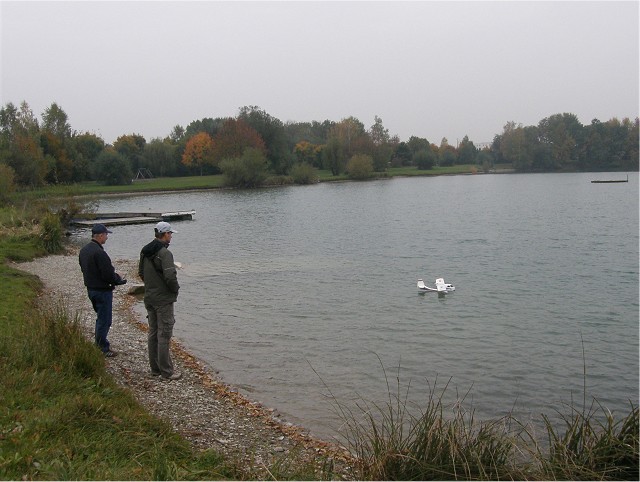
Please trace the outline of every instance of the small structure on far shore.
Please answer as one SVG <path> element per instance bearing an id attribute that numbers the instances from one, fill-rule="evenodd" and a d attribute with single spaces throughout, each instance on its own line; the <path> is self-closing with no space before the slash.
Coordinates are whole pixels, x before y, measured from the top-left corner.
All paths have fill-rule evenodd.
<path id="1" fill-rule="evenodd" d="M 132 182 L 143 180 L 149 180 L 154 178 L 154 177 L 151 171 L 147 168 L 139 168 L 135 178 L 132 179 Z"/>

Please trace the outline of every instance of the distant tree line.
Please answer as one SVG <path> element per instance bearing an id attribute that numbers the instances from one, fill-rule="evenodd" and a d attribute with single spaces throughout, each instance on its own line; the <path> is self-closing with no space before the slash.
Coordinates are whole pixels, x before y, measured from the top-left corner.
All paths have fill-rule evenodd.
<path id="1" fill-rule="evenodd" d="M 177 124 L 167 137 L 148 140 L 138 134 L 121 135 L 111 146 L 94 133 L 73 131 L 63 109 L 55 103 L 46 108 L 39 121 L 25 101 L 18 106 L 8 102 L 0 111 L 0 190 L 5 192 L 17 186 L 37 187 L 47 184 L 65 184 L 93 180 L 109 184 L 129 184 L 139 170 L 149 169 L 156 177 L 168 177 L 224 173 L 231 185 L 250 187 L 261 184 L 268 177 L 275 179 L 289 176 L 296 183 L 314 182 L 314 169 L 328 169 L 335 175 L 346 174 L 355 179 L 363 179 L 384 171 L 390 166 L 412 166 L 422 169 L 459 164 L 474 165 L 487 171 L 497 164 L 511 164 L 516 171 L 594 170 L 638 170 L 638 121 L 612 119 L 602 123 L 595 118 L 590 125 L 582 125 L 574 114 L 557 114 L 541 120 L 537 126 L 526 126 L 509 122 L 491 144 L 479 148 L 466 136 L 454 147 L 444 137 L 438 145 L 424 138 L 413 136 L 406 142 L 390 134 L 377 115 L 369 128 L 353 116 L 338 121 L 283 122 L 256 106 L 241 107 L 236 117 L 195 119 L 185 128 Z"/>
<path id="2" fill-rule="evenodd" d="M 595 171 L 638 170 L 639 155 L 638 118 L 633 121 L 627 118 L 620 121 L 615 118 L 605 122 L 594 119 L 590 125 L 582 125 L 574 114 L 566 113 L 550 116 L 540 121 L 537 126 L 524 126 L 512 122 L 506 123 L 502 134 L 495 136 L 491 149 L 496 163 L 511 163 L 516 171 L 549 171 L 564 170 Z"/>

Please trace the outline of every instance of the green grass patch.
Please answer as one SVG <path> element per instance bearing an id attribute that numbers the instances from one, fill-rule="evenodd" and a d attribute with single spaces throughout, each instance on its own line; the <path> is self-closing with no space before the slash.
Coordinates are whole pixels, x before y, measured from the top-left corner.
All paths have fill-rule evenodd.
<path id="1" fill-rule="evenodd" d="M 197 176 L 162 178 L 156 178 L 147 180 L 135 181 L 131 184 L 127 185 L 109 186 L 95 182 L 86 182 L 67 186 L 61 185 L 52 185 L 37 189 L 17 192 L 11 196 L 14 201 L 32 200 L 52 198 L 64 198 L 74 196 L 87 196 L 101 194 L 111 194 L 137 192 L 147 192 L 162 191 L 208 189 L 223 187 L 223 175 L 210 175 L 208 176 Z"/>
<path id="2" fill-rule="evenodd" d="M 119 388 L 105 370 L 104 359 L 98 349 L 83 338 L 77 319 L 71 319 L 61 303 L 43 310 L 35 307 L 35 299 L 41 286 L 37 278 L 12 268 L 5 263 L 6 258 L 30 259 L 41 253 L 39 239 L 0 236 L 0 370 L 0 480 L 45 479 L 49 480 L 88 479 L 96 480 L 165 479 L 227 479 L 231 473 L 220 456 L 212 452 L 196 452 L 165 423 L 149 415 L 126 390 Z"/>
<path id="3" fill-rule="evenodd" d="M 55 198 L 60 199 L 66 199 L 78 196 L 91 196 L 105 194 L 189 190 L 221 188 L 225 186 L 223 174 L 216 175 L 163 178 L 158 178 L 136 181 L 129 185 L 109 186 L 95 182 L 87 182 L 70 185 L 53 185 L 31 190 L 27 189 L 13 193 L 10 198 L 15 204 Z M 435 167 L 429 170 L 419 170 L 415 167 L 390 168 L 384 173 L 375 173 L 377 177 L 410 176 L 426 176 L 460 174 L 472 173 L 479 169 L 474 165 L 457 165 L 449 167 Z M 349 180 L 349 176 L 345 174 L 335 176 L 328 170 L 316 170 L 319 182 L 325 182 Z M 280 182 L 273 176 L 272 180 L 276 179 L 275 184 L 289 184 Z"/>
<path id="4" fill-rule="evenodd" d="M 475 165 L 456 165 L 448 167 L 433 167 L 432 169 L 424 170 L 419 170 L 416 166 L 396 167 L 388 168 L 388 172 L 391 177 L 396 176 L 434 176 L 443 175 L 466 174 L 470 174 L 478 171 L 478 167 Z"/>

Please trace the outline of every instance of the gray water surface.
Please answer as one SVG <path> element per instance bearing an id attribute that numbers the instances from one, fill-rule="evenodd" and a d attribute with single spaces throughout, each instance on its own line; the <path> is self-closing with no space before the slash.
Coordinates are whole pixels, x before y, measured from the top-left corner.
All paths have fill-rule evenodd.
<path id="1" fill-rule="evenodd" d="M 284 418 L 324 437 L 334 435 L 340 424 L 331 399 L 350 405 L 358 400 L 383 401 L 389 396 L 384 372 L 394 392 L 398 375 L 404 388 L 410 382 L 409 400 L 421 404 L 436 381 L 453 398 L 464 398 L 480 420 L 501 417 L 513 409 L 518 416 L 539 418 L 574 400 L 582 402 L 585 379 L 588 394 L 619 415 L 628 413 L 630 400 L 638 404 L 638 175 L 634 172 L 624 184 L 590 184 L 595 174 L 480 175 L 427 178 L 400 178 L 362 183 L 337 183 L 240 191 L 228 190 L 101 199 L 101 211 L 168 211 L 196 209 L 195 220 L 176 222 L 171 250 L 184 267 L 178 272 L 181 286 L 175 334 L 192 351 L 250 398 L 277 409 Z M 115 227 L 106 248 L 112 258 L 137 258 L 140 248 L 152 238 L 152 225 Z M 456 292 L 439 299 L 437 294 L 416 292 L 416 280 L 421 277 L 430 285 L 439 276 L 456 286 Z"/>

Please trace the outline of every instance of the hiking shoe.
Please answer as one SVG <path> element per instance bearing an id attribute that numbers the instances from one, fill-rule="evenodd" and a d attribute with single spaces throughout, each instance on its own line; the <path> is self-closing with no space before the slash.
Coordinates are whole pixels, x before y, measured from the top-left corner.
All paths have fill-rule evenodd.
<path id="1" fill-rule="evenodd" d="M 152 378 L 152 379 L 160 377 L 161 373 L 159 372 L 154 372 L 152 371 L 147 374 L 147 377 Z"/>
<path id="2" fill-rule="evenodd" d="M 104 352 L 104 356 L 107 358 L 117 357 L 118 353 L 112 350 L 107 350 L 109 351 Z"/>
<path id="3" fill-rule="evenodd" d="M 180 379 L 182 377 L 182 373 L 178 371 L 174 371 L 174 373 L 168 377 L 162 376 L 162 379 L 167 381 L 176 380 Z"/>

